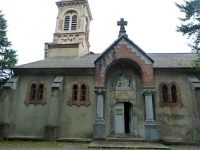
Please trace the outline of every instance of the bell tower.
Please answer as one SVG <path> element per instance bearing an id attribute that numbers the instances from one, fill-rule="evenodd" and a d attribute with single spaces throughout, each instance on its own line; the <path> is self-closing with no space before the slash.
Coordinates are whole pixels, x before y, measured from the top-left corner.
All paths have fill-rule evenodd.
<path id="1" fill-rule="evenodd" d="M 90 22 L 92 21 L 92 16 L 89 5 L 87 0 L 61 0 L 57 2 L 56 3 L 56 4 L 58 8 L 58 14 L 57 18 L 56 27 L 52 43 L 45 43 L 45 58 L 56 57 L 78 57 L 83 55 L 89 53 L 90 44 L 89 43 Z"/>

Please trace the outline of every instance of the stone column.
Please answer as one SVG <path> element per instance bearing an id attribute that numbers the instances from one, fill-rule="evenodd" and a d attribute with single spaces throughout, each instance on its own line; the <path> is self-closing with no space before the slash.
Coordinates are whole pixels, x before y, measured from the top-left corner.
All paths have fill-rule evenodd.
<path id="1" fill-rule="evenodd" d="M 146 117 L 144 127 L 144 138 L 147 140 L 154 141 L 158 141 L 159 139 L 158 125 L 155 120 L 154 117 L 153 99 L 152 97 L 155 92 L 155 88 L 153 87 L 144 87 L 143 89 L 143 93 L 145 97 L 145 109 Z"/>
<path id="2" fill-rule="evenodd" d="M 58 139 L 59 133 L 59 127 L 57 123 L 58 117 L 58 110 L 59 96 L 60 92 L 62 89 L 62 85 L 63 77 L 61 76 L 57 76 L 59 77 L 56 77 L 52 85 L 51 97 L 50 101 L 49 112 L 48 123 L 45 127 L 45 140 L 48 141 L 56 141 L 57 137 Z"/>
<path id="3" fill-rule="evenodd" d="M 95 87 L 95 90 L 94 90 L 97 95 L 97 100 L 96 115 L 96 119 L 94 124 L 93 125 L 93 138 L 96 139 L 105 139 L 106 137 L 105 125 L 106 125 L 103 115 L 104 111 L 104 97 L 106 90 L 106 88 L 104 87 Z"/>

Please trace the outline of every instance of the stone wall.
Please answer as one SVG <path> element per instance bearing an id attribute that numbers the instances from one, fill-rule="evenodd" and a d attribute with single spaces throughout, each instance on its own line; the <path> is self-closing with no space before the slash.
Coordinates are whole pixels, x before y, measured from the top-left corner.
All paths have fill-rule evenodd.
<path id="1" fill-rule="evenodd" d="M 187 72 L 187 70 L 179 69 L 180 70 L 174 69 L 154 69 L 154 80 L 156 91 L 155 96 L 154 94 L 155 99 L 156 115 L 156 120 L 158 121 L 159 125 L 160 138 L 163 140 L 183 140 L 181 141 L 193 140 L 192 133 L 193 128 L 192 111 L 192 104 L 190 86 L 187 77 L 190 73 Z M 181 100 L 183 104 L 183 107 L 175 106 L 166 106 L 162 107 L 158 104 L 160 104 L 160 96 L 159 85 L 163 82 L 169 83 L 174 82 L 176 82 L 180 87 Z"/>
<path id="2" fill-rule="evenodd" d="M 190 84 L 188 80 L 188 76 L 196 76 L 198 75 L 183 69 L 154 69 L 154 83 L 156 90 L 154 96 L 155 118 L 159 125 L 160 139 L 163 140 L 183 140 L 181 141 L 193 140 L 193 133 L 194 125 L 192 115 L 193 106 L 192 103 L 192 98 Z M 50 108 L 50 102 L 52 91 L 52 85 L 57 75 L 21 75 L 19 77 L 17 85 L 15 90 L 11 91 L 15 93 L 10 101 L 10 108 L 6 119 L 8 124 L 12 125 L 12 135 L 10 132 L 9 136 L 21 136 L 44 137 L 45 127 L 48 123 L 49 112 Z M 76 74 L 78 73 L 69 75 L 63 75 L 62 89 L 60 89 L 59 97 L 58 110 L 57 126 L 59 126 L 59 137 L 71 138 L 92 137 L 93 130 L 92 126 L 96 117 L 96 94 L 94 93 L 95 79 L 95 74 Z M 128 64 L 127 69 L 131 71 L 135 82 L 135 87 L 132 86 L 136 93 L 136 99 L 126 101 L 133 103 L 133 114 L 137 128 L 134 132 L 138 132 L 137 137 L 143 137 L 145 116 L 145 109 L 143 96 L 141 92 L 142 88 L 142 81 L 140 73 L 134 65 Z M 110 68 L 106 77 L 106 90 L 104 115 L 106 123 L 106 135 L 109 136 L 112 132 L 112 116 L 111 114 L 113 106 L 116 101 L 113 99 L 115 98 L 113 89 L 115 85 L 112 85 L 113 75 L 118 68 L 117 64 Z M 175 82 L 180 86 L 181 98 L 184 107 L 179 107 L 175 106 L 171 107 L 168 106 L 160 107 L 160 96 L 159 85 L 163 82 L 170 83 Z M 70 96 L 70 88 L 73 83 L 85 81 L 89 86 L 89 96 L 90 106 L 81 105 L 79 106 L 75 105 L 69 106 L 67 103 Z M 43 105 L 39 104 L 37 105 L 31 104 L 27 105 L 24 103 L 27 97 L 27 91 L 31 82 L 34 81 L 44 81 L 47 87 L 46 96 L 47 104 Z M 196 96 L 200 96 L 198 92 Z M 118 65 L 121 66 L 120 62 Z"/>
<path id="3" fill-rule="evenodd" d="M 49 125 L 48 122 L 50 107 L 50 103 L 52 91 L 52 85 L 56 77 L 55 75 L 24 75 L 19 77 L 18 86 L 16 90 L 17 95 L 10 101 L 11 104 L 16 102 L 14 108 L 9 113 L 15 112 L 13 117 L 13 115 L 7 118 L 10 124 L 14 125 L 14 130 L 12 134 L 7 133 L 7 136 L 21 137 L 44 138 L 45 134 L 45 126 Z M 59 137 L 65 137 L 69 138 L 76 137 L 92 137 L 92 133 L 93 131 L 92 126 L 96 116 L 96 97 L 94 91 L 94 75 L 66 75 L 62 77 L 64 77 L 62 90 L 60 90 L 59 97 L 58 108 L 53 108 L 58 110 L 58 115 L 57 122 L 56 126 L 59 126 Z M 70 86 L 76 81 L 83 81 L 88 83 L 89 87 L 89 96 L 90 106 L 78 106 L 74 105 L 70 106 L 66 104 L 69 99 Z M 28 89 L 32 81 L 41 81 L 45 82 L 47 89 L 46 94 L 46 98 L 47 104 L 43 105 L 39 104 L 36 105 L 32 104 L 25 105 L 25 100 L 27 99 L 27 95 Z"/>
<path id="4" fill-rule="evenodd" d="M 59 123 L 61 127 L 61 137 L 74 137 L 78 138 L 85 137 L 92 137 L 93 128 L 93 124 L 95 120 L 96 116 L 96 96 L 94 90 L 94 83 L 95 83 L 94 79 L 94 75 L 69 75 L 64 77 L 64 84 L 62 94 L 62 102 L 59 104 L 60 108 Z M 88 83 L 89 87 L 89 98 L 90 104 L 88 107 L 83 105 L 78 106 L 74 105 L 70 106 L 67 105 L 67 102 L 70 96 L 69 94 L 70 89 L 69 89 L 74 82 L 81 82 L 79 81 L 83 81 Z"/>

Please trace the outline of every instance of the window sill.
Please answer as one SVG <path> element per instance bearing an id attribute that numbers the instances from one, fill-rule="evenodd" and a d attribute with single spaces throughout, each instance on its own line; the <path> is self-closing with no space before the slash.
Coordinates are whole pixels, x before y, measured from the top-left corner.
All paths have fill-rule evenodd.
<path id="1" fill-rule="evenodd" d="M 26 105 L 33 104 L 35 105 L 40 104 L 44 106 L 46 103 L 47 105 L 47 101 L 43 99 L 44 100 L 26 100 L 25 103 Z"/>
<path id="2" fill-rule="evenodd" d="M 160 105 L 160 107 L 166 107 L 164 106 L 173 107 L 178 107 L 182 108 L 183 107 L 183 103 L 181 102 L 175 102 L 177 103 L 169 102 L 161 102 Z"/>
<path id="3" fill-rule="evenodd" d="M 89 101 L 73 101 L 71 100 L 67 102 L 67 105 L 71 107 L 73 105 L 75 105 L 79 107 L 81 105 L 83 105 L 87 107 L 91 104 Z"/>

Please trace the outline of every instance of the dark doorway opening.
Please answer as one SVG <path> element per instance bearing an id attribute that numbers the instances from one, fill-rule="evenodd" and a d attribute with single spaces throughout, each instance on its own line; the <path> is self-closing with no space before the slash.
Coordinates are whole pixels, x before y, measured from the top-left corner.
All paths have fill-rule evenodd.
<path id="1" fill-rule="evenodd" d="M 131 104 L 126 102 L 125 104 L 124 102 L 124 118 L 125 130 L 125 134 L 130 134 L 130 120 L 131 122 L 130 117 Z"/>

